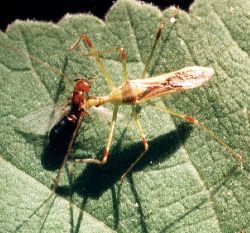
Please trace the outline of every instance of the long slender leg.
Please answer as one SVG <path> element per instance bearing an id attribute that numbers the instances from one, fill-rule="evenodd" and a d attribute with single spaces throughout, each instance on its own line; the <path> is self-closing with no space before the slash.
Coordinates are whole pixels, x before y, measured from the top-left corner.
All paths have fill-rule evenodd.
<path id="1" fill-rule="evenodd" d="M 96 62 L 106 81 L 111 91 L 115 89 L 112 79 L 108 73 L 106 69 L 99 56 L 100 55 L 111 53 L 119 52 L 121 57 L 123 70 L 123 79 L 124 81 L 127 80 L 126 58 L 125 48 L 116 48 L 108 50 L 102 51 L 97 51 L 94 47 L 90 39 L 86 34 L 82 34 L 78 39 L 70 48 L 70 50 L 80 48 L 83 56 L 91 56 L 95 57 Z M 89 51 L 88 53 L 84 53 L 83 50 L 83 49 L 80 45 L 81 40 L 82 42 L 83 40 L 88 47 L 89 47 Z"/>
<path id="2" fill-rule="evenodd" d="M 107 141 L 105 149 L 103 153 L 102 159 L 101 160 L 97 159 L 90 158 L 86 159 L 76 159 L 74 162 L 74 166 L 78 163 L 82 163 L 97 164 L 102 165 L 106 163 L 108 159 L 110 149 L 112 141 L 114 131 L 115 127 L 115 124 L 117 119 L 118 105 L 114 105 L 114 109 L 113 114 L 111 126 Z"/>
<path id="3" fill-rule="evenodd" d="M 152 47 L 150 52 L 149 57 L 148 57 L 143 70 L 140 77 L 142 79 L 144 79 L 147 71 L 148 71 L 149 66 L 151 61 L 157 45 L 159 41 L 160 37 L 161 36 L 164 25 L 164 23 L 161 23 L 158 30 L 156 34 L 155 40 Z M 175 18 L 174 18 L 178 13 L 179 11 L 177 10 L 175 14 L 171 17 L 170 21 L 171 23 L 175 23 Z"/>
<path id="4" fill-rule="evenodd" d="M 64 159 L 60 168 L 57 175 L 54 179 L 54 188 L 53 186 L 54 191 L 55 191 L 58 185 L 60 178 L 61 174 L 63 173 L 64 169 L 69 157 L 71 150 L 76 138 L 81 125 L 84 118 L 84 112 L 81 113 L 83 114 L 81 114 L 77 123 L 76 129 L 75 130 L 73 134 L 67 149 Z"/>
<path id="5" fill-rule="evenodd" d="M 173 111 L 171 109 L 155 104 L 151 102 L 148 102 L 149 104 L 162 112 L 165 112 L 180 118 L 184 119 L 184 120 L 200 127 L 216 141 L 220 144 L 229 152 L 240 162 L 241 166 L 242 170 L 244 161 L 243 157 L 229 146 L 218 136 L 210 129 L 206 127 L 203 123 L 192 117 L 184 114 Z"/>
<path id="6" fill-rule="evenodd" d="M 82 34 L 78 39 L 70 48 L 70 50 L 75 50 L 73 49 L 80 48 L 81 50 L 80 42 L 82 41 L 86 42 L 85 43 L 89 48 L 90 53 L 92 53 L 95 58 L 97 64 L 105 79 L 110 89 L 110 90 L 114 90 L 115 87 L 114 86 L 113 82 L 104 65 L 98 55 L 96 50 L 93 45 L 90 39 L 86 34 Z"/>
<path id="7" fill-rule="evenodd" d="M 141 153 L 140 156 L 138 156 L 136 160 L 132 163 L 125 173 L 121 176 L 121 181 L 123 182 L 126 176 L 140 160 L 145 154 L 147 151 L 149 147 L 148 143 L 144 134 L 142 128 L 141 124 L 139 120 L 138 114 L 136 113 L 135 106 L 132 105 L 132 111 L 133 117 L 135 121 L 137 127 L 141 137 L 142 142 L 144 146 L 144 152 Z"/>
<path id="8" fill-rule="evenodd" d="M 154 43 L 152 47 L 148 58 L 146 62 L 140 78 L 143 79 L 145 78 L 146 73 L 148 69 L 154 53 L 155 51 L 155 49 L 161 35 L 164 25 L 165 24 L 161 23 L 156 35 Z"/>
<path id="9" fill-rule="evenodd" d="M 126 59 L 126 52 L 124 48 L 114 48 L 112 49 L 99 51 L 95 51 L 95 53 L 91 52 L 87 52 L 87 53 L 82 52 L 81 56 L 92 56 L 108 54 L 112 53 L 116 53 L 116 52 L 120 53 L 121 61 L 122 61 L 123 77 L 123 81 L 126 81 L 127 80 L 127 76 Z"/>

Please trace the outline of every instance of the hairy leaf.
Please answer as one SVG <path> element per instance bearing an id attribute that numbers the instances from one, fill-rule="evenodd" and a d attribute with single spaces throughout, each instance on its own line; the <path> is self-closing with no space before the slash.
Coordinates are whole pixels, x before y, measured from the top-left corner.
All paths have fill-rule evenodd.
<path id="1" fill-rule="evenodd" d="M 188 14 L 172 7 L 162 12 L 153 6 L 132 0 L 118 0 L 108 13 L 104 22 L 91 15 L 67 15 L 57 24 L 29 21 L 17 21 L 8 27 L 6 33 L 0 33 L 0 152 L 1 156 L 0 225 L 0 232 L 79 232 L 102 232 L 106 231 L 129 232 L 229 232 L 250 231 L 249 172 L 249 137 L 250 49 L 250 2 L 246 0 L 196 0 Z M 70 161 L 62 180 L 56 196 L 48 190 L 56 174 L 62 158 L 49 148 L 48 136 L 50 121 L 54 122 L 50 106 L 60 106 L 71 94 L 74 80 L 83 77 L 93 77 L 91 95 L 96 96 L 110 93 L 106 83 L 93 58 L 81 56 L 78 51 L 70 52 L 67 50 L 83 32 L 90 37 L 97 50 L 106 50 L 118 47 L 126 48 L 128 76 L 132 79 L 139 78 L 150 52 L 156 33 L 161 22 L 165 24 L 163 32 L 148 70 L 147 76 L 170 72 L 187 66 L 196 65 L 214 67 L 215 73 L 214 78 L 202 87 L 186 92 L 171 95 L 161 99 L 162 104 L 197 118 L 224 140 L 229 146 L 241 154 L 246 162 L 242 171 L 237 160 L 203 130 L 166 114 L 161 113 L 152 107 L 142 105 L 140 111 L 141 120 L 145 134 L 149 141 L 150 149 L 121 186 L 120 177 L 143 150 L 139 135 L 133 122 L 118 122 L 114 136 L 109 163 L 103 167 L 92 165 L 79 165 L 73 173 Z M 98 118 L 92 117 L 84 120 L 81 130 L 74 147 L 72 158 L 101 157 L 110 125 Z M 107 54 L 102 56 L 103 61 L 116 86 L 122 84 L 122 68 L 119 54 Z M 71 83 L 52 70 L 56 69 L 67 75 Z M 121 112 L 130 112 L 130 106 L 122 106 Z M 112 106 L 106 106 L 112 110 Z"/>

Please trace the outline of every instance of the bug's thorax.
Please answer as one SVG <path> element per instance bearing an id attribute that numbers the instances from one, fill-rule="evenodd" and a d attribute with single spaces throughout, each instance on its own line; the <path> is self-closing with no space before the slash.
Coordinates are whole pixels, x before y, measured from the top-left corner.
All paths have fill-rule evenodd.
<path id="1" fill-rule="evenodd" d="M 110 103 L 116 104 L 133 104 L 137 102 L 139 97 L 146 89 L 143 87 L 138 86 L 137 84 L 132 81 L 126 81 L 120 86 L 112 91 L 109 96 L 106 97 Z"/>
<path id="2" fill-rule="evenodd" d="M 137 102 L 140 96 L 146 89 L 144 87 L 138 86 L 135 82 L 134 84 L 133 80 L 131 81 L 127 81 L 121 86 L 117 89 L 121 92 L 121 102 L 127 104 L 133 104 Z"/>

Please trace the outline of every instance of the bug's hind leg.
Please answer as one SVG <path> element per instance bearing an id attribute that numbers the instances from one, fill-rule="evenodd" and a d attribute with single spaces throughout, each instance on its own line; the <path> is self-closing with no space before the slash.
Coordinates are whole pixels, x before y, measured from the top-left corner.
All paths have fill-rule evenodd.
<path id="1" fill-rule="evenodd" d="M 148 150 L 149 146 L 145 136 L 142 129 L 141 123 L 140 123 L 138 115 L 135 109 L 135 106 L 132 105 L 132 114 L 134 119 L 139 132 L 141 137 L 142 142 L 144 146 L 144 152 L 141 153 L 137 158 L 130 166 L 126 171 L 121 177 L 121 181 L 123 182 L 126 176 L 133 168 L 141 159 L 146 153 Z"/>
<path id="2" fill-rule="evenodd" d="M 227 151 L 236 158 L 239 162 L 241 166 L 241 169 L 243 169 L 243 165 L 244 161 L 243 157 L 228 145 L 213 131 L 204 125 L 205 124 L 196 119 L 190 116 L 186 115 L 182 113 L 176 112 L 168 108 L 164 107 L 161 106 L 151 102 L 147 102 L 150 103 L 148 104 L 154 107 L 158 110 L 162 112 L 164 112 L 182 119 L 188 122 L 198 126 L 202 129 L 216 141 Z"/>

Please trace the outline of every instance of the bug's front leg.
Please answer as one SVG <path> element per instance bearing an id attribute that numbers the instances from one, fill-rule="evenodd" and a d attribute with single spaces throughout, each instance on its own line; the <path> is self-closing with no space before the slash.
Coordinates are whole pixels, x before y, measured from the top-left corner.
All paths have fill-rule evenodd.
<path id="1" fill-rule="evenodd" d="M 114 89 L 114 85 L 112 79 L 108 73 L 106 69 L 99 56 L 101 55 L 113 53 L 120 53 L 121 61 L 122 61 L 123 77 L 123 81 L 126 81 L 127 79 L 126 57 L 126 52 L 124 48 L 114 48 L 107 50 L 100 51 L 96 50 L 93 44 L 90 39 L 86 34 L 82 34 L 77 40 L 69 49 L 69 50 L 80 49 L 81 51 L 81 55 L 84 56 L 90 56 L 95 57 L 96 62 L 108 85 L 111 91 L 112 90 Z M 80 41 L 84 41 L 84 43 L 88 46 L 89 50 L 88 52 L 84 52 L 84 51 L 80 43 L 82 42 Z"/>

